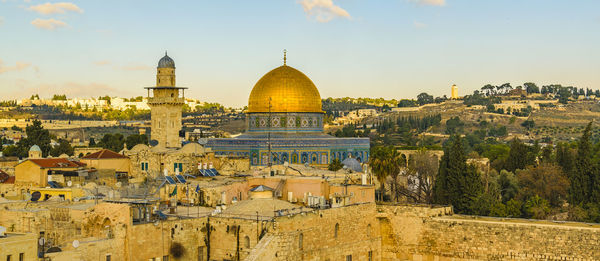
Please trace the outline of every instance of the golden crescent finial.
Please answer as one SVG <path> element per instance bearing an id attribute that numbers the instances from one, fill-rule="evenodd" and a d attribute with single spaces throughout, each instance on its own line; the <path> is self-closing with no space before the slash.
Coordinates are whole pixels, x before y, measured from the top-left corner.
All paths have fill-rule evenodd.
<path id="1" fill-rule="evenodd" d="M 284 52 L 284 56 L 283 61 L 284 61 L 284 65 L 286 65 L 287 57 L 286 58 L 287 50 L 285 49 L 282 51 Z"/>

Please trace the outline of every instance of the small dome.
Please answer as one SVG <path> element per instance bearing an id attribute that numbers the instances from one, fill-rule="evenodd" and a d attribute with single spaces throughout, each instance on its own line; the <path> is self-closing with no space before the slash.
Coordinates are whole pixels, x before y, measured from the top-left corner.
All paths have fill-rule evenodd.
<path id="1" fill-rule="evenodd" d="M 347 158 L 341 162 L 347 169 L 350 169 L 356 172 L 362 172 L 363 170 L 363 169 L 360 163 L 354 158 L 349 157 L 351 158 Z"/>
<path id="2" fill-rule="evenodd" d="M 173 59 L 168 56 L 166 52 L 165 51 L 165 56 L 160 59 L 158 64 L 158 68 L 175 68 L 175 64 Z"/>
<path id="3" fill-rule="evenodd" d="M 33 145 L 30 149 L 29 151 L 32 152 L 41 152 L 41 148 L 37 145 Z"/>
<path id="4" fill-rule="evenodd" d="M 249 98 L 248 113 L 262 113 L 269 112 L 269 104 L 271 105 L 270 112 L 309 112 L 322 113 L 322 109 L 321 98 L 318 90 L 312 81 L 306 75 L 294 68 L 284 65 L 273 70 L 264 75 L 256 84 L 252 90 Z"/>

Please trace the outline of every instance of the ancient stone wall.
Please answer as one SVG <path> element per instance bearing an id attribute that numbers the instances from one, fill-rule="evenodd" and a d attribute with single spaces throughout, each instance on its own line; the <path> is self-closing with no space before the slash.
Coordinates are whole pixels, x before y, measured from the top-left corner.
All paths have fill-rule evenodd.
<path id="1" fill-rule="evenodd" d="M 501 219 L 453 215 L 451 207 L 431 207 L 378 205 L 379 228 L 382 235 L 382 260 L 547 260 L 600 260 L 600 225 L 593 225 L 578 223 L 555 223 L 548 221 L 525 220 L 519 219 Z"/>
<path id="2" fill-rule="evenodd" d="M 268 245 L 269 249 L 253 252 L 248 259 L 260 257 L 264 260 L 345 260 L 349 256 L 354 260 L 380 260 L 379 256 L 381 243 L 381 239 L 375 214 L 376 210 L 375 204 L 360 204 L 350 206 L 314 211 L 291 216 L 277 217 L 274 226 L 272 242 L 260 244 Z M 265 237 L 266 241 L 270 237 Z"/>
<path id="3" fill-rule="evenodd" d="M 185 219 L 161 221 L 153 223 L 134 225 L 129 229 L 127 238 L 124 243 L 127 250 L 125 252 L 126 260 L 138 260 L 143 261 L 151 259 L 160 260 L 165 256 L 169 256 L 174 260 L 206 260 L 206 243 L 205 238 L 208 220 L 206 217 Z M 178 254 L 172 249 L 174 245 L 180 245 L 180 255 L 177 259 Z M 201 255 L 203 259 L 198 259 Z"/>

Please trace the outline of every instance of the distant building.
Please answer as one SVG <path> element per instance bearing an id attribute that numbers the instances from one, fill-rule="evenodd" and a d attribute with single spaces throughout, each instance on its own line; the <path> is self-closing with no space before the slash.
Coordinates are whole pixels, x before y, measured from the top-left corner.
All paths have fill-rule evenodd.
<path id="1" fill-rule="evenodd" d="M 451 99 L 459 99 L 458 92 L 458 88 L 454 83 L 451 88 Z"/>

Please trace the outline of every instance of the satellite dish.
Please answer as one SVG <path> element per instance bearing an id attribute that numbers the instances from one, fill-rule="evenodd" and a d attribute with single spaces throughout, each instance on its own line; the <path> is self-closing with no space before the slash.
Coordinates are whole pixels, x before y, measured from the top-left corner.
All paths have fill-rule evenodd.
<path id="1" fill-rule="evenodd" d="M 157 146 L 158 145 L 158 141 L 156 140 L 150 140 L 149 143 L 150 146 Z"/>
<path id="2" fill-rule="evenodd" d="M 45 239 L 43 238 L 41 238 L 38 240 L 38 244 L 41 246 L 43 246 L 45 243 Z"/>
<path id="3" fill-rule="evenodd" d="M 68 180 L 70 181 L 67 181 L 67 186 L 70 187 L 72 186 L 72 181 Z"/>
<path id="4" fill-rule="evenodd" d="M 74 248 L 78 248 L 80 243 L 78 240 L 74 240 L 72 243 L 72 244 Z"/>
<path id="5" fill-rule="evenodd" d="M 36 191 L 32 193 L 31 196 L 31 201 L 36 202 L 41 198 L 41 193 L 38 191 Z"/>
<path id="6" fill-rule="evenodd" d="M 284 162 L 284 167 L 288 168 L 287 167 L 289 166 L 289 162 L 287 161 Z"/>

